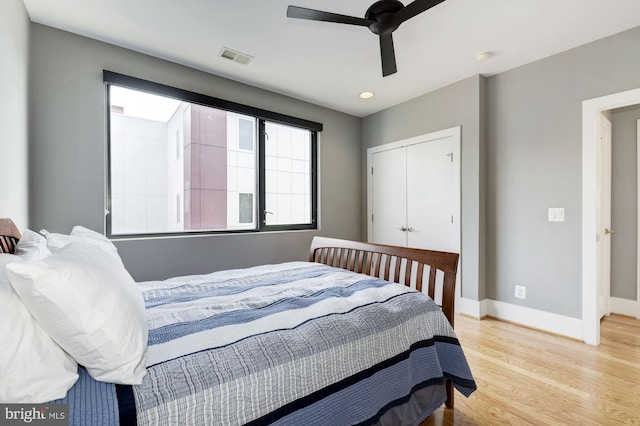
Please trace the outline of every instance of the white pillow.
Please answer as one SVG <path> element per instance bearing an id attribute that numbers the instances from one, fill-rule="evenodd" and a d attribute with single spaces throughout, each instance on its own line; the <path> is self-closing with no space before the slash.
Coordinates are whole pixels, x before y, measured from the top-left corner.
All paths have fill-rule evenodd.
<path id="1" fill-rule="evenodd" d="M 69 235 L 55 233 L 51 233 L 44 231 L 46 236 L 47 246 L 50 251 L 54 252 L 74 241 L 78 241 L 95 244 L 114 256 L 119 257 L 115 245 L 107 238 L 102 234 L 79 225 L 74 227 Z"/>
<path id="2" fill-rule="evenodd" d="M 45 237 L 35 232 L 25 228 L 21 237 L 16 246 L 15 254 L 20 256 L 23 259 L 29 261 L 36 260 L 40 260 L 51 254 L 50 250 L 47 247 L 47 241 Z"/>
<path id="3" fill-rule="evenodd" d="M 124 267 L 120 258 L 109 255 L 96 243 L 73 241 L 41 261 L 9 264 L 6 272 L 12 285 L 32 314 L 46 332 L 97 380 L 123 384 L 140 384 L 146 372 L 145 368 L 148 328 L 143 298 L 136 284 Z"/>
<path id="4" fill-rule="evenodd" d="M 0 310 L 2 317 L 0 321 L 0 340 L 2 347 L 0 351 L 0 403 L 41 403 L 65 397 L 68 391 L 78 379 L 76 362 L 55 342 L 47 334 L 34 319 L 10 284 L 5 271 L 6 264 L 23 261 L 19 256 L 4 254 L 0 256 Z"/>

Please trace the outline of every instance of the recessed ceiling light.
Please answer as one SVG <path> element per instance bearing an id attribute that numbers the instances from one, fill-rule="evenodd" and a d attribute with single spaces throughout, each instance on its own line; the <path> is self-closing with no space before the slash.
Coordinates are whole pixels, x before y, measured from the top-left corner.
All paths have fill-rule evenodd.
<path id="1" fill-rule="evenodd" d="M 369 91 L 365 91 L 361 93 L 360 93 L 359 97 L 362 99 L 369 99 L 373 97 L 374 95 L 374 93 Z"/>
<path id="2" fill-rule="evenodd" d="M 477 53 L 476 58 L 478 62 L 485 62 L 491 58 L 493 54 L 491 51 L 485 51 Z"/>

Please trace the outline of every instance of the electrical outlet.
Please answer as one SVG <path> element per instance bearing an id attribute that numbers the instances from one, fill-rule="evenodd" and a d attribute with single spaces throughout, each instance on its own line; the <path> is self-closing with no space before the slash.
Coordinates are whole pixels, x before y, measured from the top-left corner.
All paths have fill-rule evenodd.
<path id="1" fill-rule="evenodd" d="M 519 299 L 525 299 L 526 297 L 526 288 L 525 286 L 517 285 L 515 287 L 515 297 Z"/>

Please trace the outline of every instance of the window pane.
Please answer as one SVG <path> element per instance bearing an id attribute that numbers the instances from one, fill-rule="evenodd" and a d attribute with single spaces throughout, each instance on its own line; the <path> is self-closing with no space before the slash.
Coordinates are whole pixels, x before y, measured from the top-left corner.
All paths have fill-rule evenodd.
<path id="1" fill-rule="evenodd" d="M 253 223 L 253 213 L 255 209 L 253 203 L 253 194 L 240 193 L 239 196 L 239 223 Z"/>
<path id="2" fill-rule="evenodd" d="M 207 230 L 256 229 L 253 201 L 256 187 L 255 119 L 244 115 L 111 85 L 110 90 L 110 165 L 111 233 L 115 235 L 156 233 Z M 251 215 L 247 211 L 248 202 L 241 199 L 241 195 L 251 198 Z"/>
<path id="3" fill-rule="evenodd" d="M 252 151 L 253 150 L 254 136 L 255 133 L 254 128 L 254 120 L 242 119 L 238 119 L 239 131 L 239 148 Z"/>
<path id="4" fill-rule="evenodd" d="M 265 225 L 279 225 L 312 224 L 312 192 L 311 177 L 312 169 L 311 142 L 311 131 L 275 123 L 265 122 L 265 128 L 267 136 L 265 142 Z"/>

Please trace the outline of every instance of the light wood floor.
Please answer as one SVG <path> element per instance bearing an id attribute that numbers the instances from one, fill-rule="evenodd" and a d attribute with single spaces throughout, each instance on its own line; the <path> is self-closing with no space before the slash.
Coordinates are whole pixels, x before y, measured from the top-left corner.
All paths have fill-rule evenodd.
<path id="1" fill-rule="evenodd" d="M 613 314 L 603 320 L 601 326 L 601 345 L 596 347 L 565 338 L 491 319 L 479 320 L 463 316 L 456 316 L 456 331 L 479 389 L 467 399 L 456 391 L 454 410 L 440 408 L 420 426 L 444 425 L 640 425 L 640 320 Z"/>

